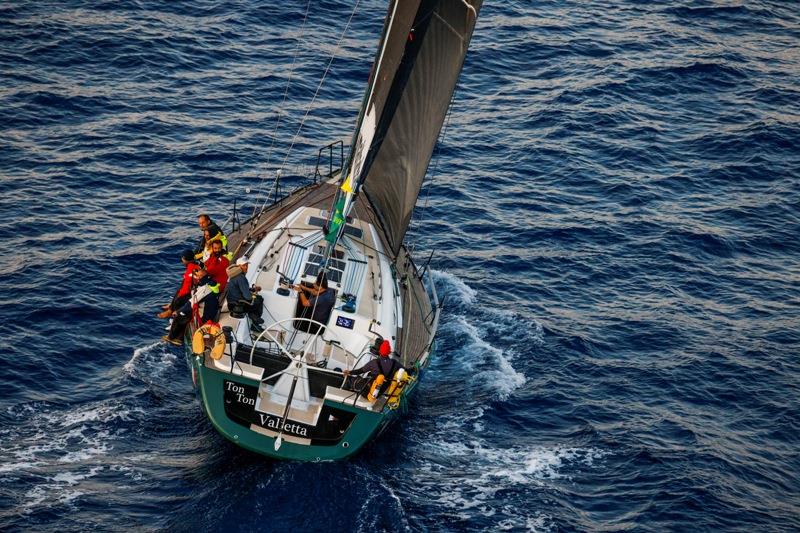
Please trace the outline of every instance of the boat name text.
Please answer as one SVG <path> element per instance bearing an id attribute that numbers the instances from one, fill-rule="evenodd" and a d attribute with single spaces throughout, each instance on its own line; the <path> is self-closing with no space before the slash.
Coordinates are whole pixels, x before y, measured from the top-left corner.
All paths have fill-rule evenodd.
<path id="1" fill-rule="evenodd" d="M 227 390 L 235 394 L 236 394 L 236 402 L 252 406 L 255 406 L 255 399 L 249 397 L 245 395 L 245 391 L 244 387 L 228 380 L 227 385 Z"/>
<path id="2" fill-rule="evenodd" d="M 279 418 L 267 414 L 259 413 L 260 425 L 263 427 L 277 431 L 282 431 L 288 434 L 296 435 L 302 437 L 308 437 L 308 429 L 298 424 L 283 421 Z"/>
<path id="3" fill-rule="evenodd" d="M 225 380 L 224 385 L 226 401 L 235 409 L 239 416 L 252 423 L 270 430 L 308 439 L 313 427 L 285 420 L 281 417 L 255 411 L 257 391 L 255 387 Z"/>

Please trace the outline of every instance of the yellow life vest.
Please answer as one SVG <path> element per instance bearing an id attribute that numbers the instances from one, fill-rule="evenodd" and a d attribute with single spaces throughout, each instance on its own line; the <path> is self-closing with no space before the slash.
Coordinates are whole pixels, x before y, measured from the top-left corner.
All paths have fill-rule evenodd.
<path id="1" fill-rule="evenodd" d="M 381 387 L 385 381 L 385 377 L 380 373 L 373 382 L 368 395 L 368 401 L 373 402 L 378 398 L 380 391 Z"/>
<path id="2" fill-rule="evenodd" d="M 193 354 L 198 356 L 204 354 L 206 349 L 210 349 L 210 354 L 213 359 L 217 360 L 221 358 L 224 352 L 225 344 L 225 337 L 217 324 L 206 324 L 195 331 L 192 338 L 192 348 Z"/>
<path id="3" fill-rule="evenodd" d="M 404 369 L 400 368 L 394 375 L 391 383 L 387 391 L 387 394 L 389 398 L 387 403 L 390 408 L 393 409 L 397 408 L 400 402 L 400 398 L 405 387 L 409 383 L 414 380 Z"/>

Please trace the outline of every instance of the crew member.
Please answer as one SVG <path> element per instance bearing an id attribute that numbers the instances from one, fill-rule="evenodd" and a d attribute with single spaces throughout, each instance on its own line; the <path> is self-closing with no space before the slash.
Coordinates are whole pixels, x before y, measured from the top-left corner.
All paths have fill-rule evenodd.
<path id="1" fill-rule="evenodd" d="M 240 257 L 235 264 L 227 269 L 228 279 L 227 293 L 226 298 L 228 305 L 228 309 L 232 311 L 239 309 L 248 314 L 251 322 L 251 329 L 258 332 L 263 331 L 263 320 L 262 316 L 263 308 L 263 297 L 259 294 L 261 287 L 257 286 L 249 287 L 246 275 L 249 267 L 249 263 L 247 257 Z"/>
<path id="2" fill-rule="evenodd" d="M 181 257 L 181 261 L 185 268 L 182 280 L 182 284 L 176 292 L 171 302 L 163 306 L 163 311 L 157 315 L 160 318 L 168 318 L 176 311 L 190 298 L 193 280 L 192 274 L 201 267 L 194 261 L 194 253 L 189 249 L 182 251 Z"/>
<path id="3" fill-rule="evenodd" d="M 313 334 L 319 331 L 324 332 L 324 327 L 330 318 L 336 299 L 334 290 L 328 288 L 328 284 L 327 277 L 324 272 L 320 272 L 317 276 L 315 283 L 310 287 L 302 285 L 296 285 L 293 287 L 298 293 L 299 298 L 304 308 L 302 313 L 301 318 L 309 318 L 322 324 L 322 329 L 318 324 L 305 322 L 302 325 L 301 329 Z"/>
<path id="4" fill-rule="evenodd" d="M 183 345 L 183 339 L 186 328 L 193 316 L 198 318 L 198 324 L 204 324 L 208 321 L 215 321 L 219 311 L 219 300 L 220 286 L 207 273 L 205 269 L 196 269 L 193 273 L 193 289 L 190 297 L 179 309 L 172 313 L 172 321 L 168 335 L 162 337 L 163 340 L 177 346 Z"/>
<path id="5" fill-rule="evenodd" d="M 227 249 L 227 238 L 217 224 L 213 222 L 209 215 L 205 214 L 198 215 L 198 224 L 203 233 L 203 237 L 194 251 L 195 257 L 197 259 L 202 259 L 207 246 L 210 242 L 217 239 L 222 242 L 223 248 Z M 205 234 L 207 230 L 209 234 Z"/>
<path id="6" fill-rule="evenodd" d="M 220 291 L 224 291 L 228 281 L 227 270 L 230 265 L 229 259 L 226 255 L 222 243 L 218 239 L 211 242 L 211 254 L 205 262 L 205 268 L 209 276 L 220 285 Z"/>
<path id="7" fill-rule="evenodd" d="M 364 396 L 368 395 L 369 386 L 379 374 L 384 376 L 384 388 L 389 384 L 396 371 L 403 367 L 399 361 L 390 357 L 392 351 L 390 342 L 387 340 L 383 340 L 378 350 L 379 358 L 373 359 L 368 362 L 359 368 L 351 371 L 344 370 L 343 373 L 348 379 L 348 385 L 351 389 L 360 393 Z M 356 377 L 366 375 L 366 377 Z"/>

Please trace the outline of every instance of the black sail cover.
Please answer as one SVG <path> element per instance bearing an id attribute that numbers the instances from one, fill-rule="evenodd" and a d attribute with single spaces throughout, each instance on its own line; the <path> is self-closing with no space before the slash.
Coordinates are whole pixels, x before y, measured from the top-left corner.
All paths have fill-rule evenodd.
<path id="1" fill-rule="evenodd" d="M 411 218 L 417 198 L 460 73 L 482 0 L 396 0 L 390 4 L 382 39 L 369 84 L 371 88 L 361 112 L 360 125 L 355 135 L 351 154 L 356 151 L 356 183 L 362 184 L 368 199 L 377 213 L 393 256 L 398 254 Z M 359 155 L 366 143 L 370 145 L 365 154 Z M 364 132 L 373 125 L 375 132 Z"/>

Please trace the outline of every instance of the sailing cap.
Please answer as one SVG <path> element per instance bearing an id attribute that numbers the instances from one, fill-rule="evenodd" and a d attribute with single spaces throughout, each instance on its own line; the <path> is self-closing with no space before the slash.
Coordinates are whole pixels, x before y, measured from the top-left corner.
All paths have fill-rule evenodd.
<path id="1" fill-rule="evenodd" d="M 388 357 L 391 353 L 391 346 L 389 341 L 388 340 L 384 340 L 379 349 L 379 353 L 381 357 Z"/>
<path id="2" fill-rule="evenodd" d="M 248 264 L 249 261 L 247 257 L 243 256 L 236 260 L 236 265 L 241 266 L 243 265 Z"/>

